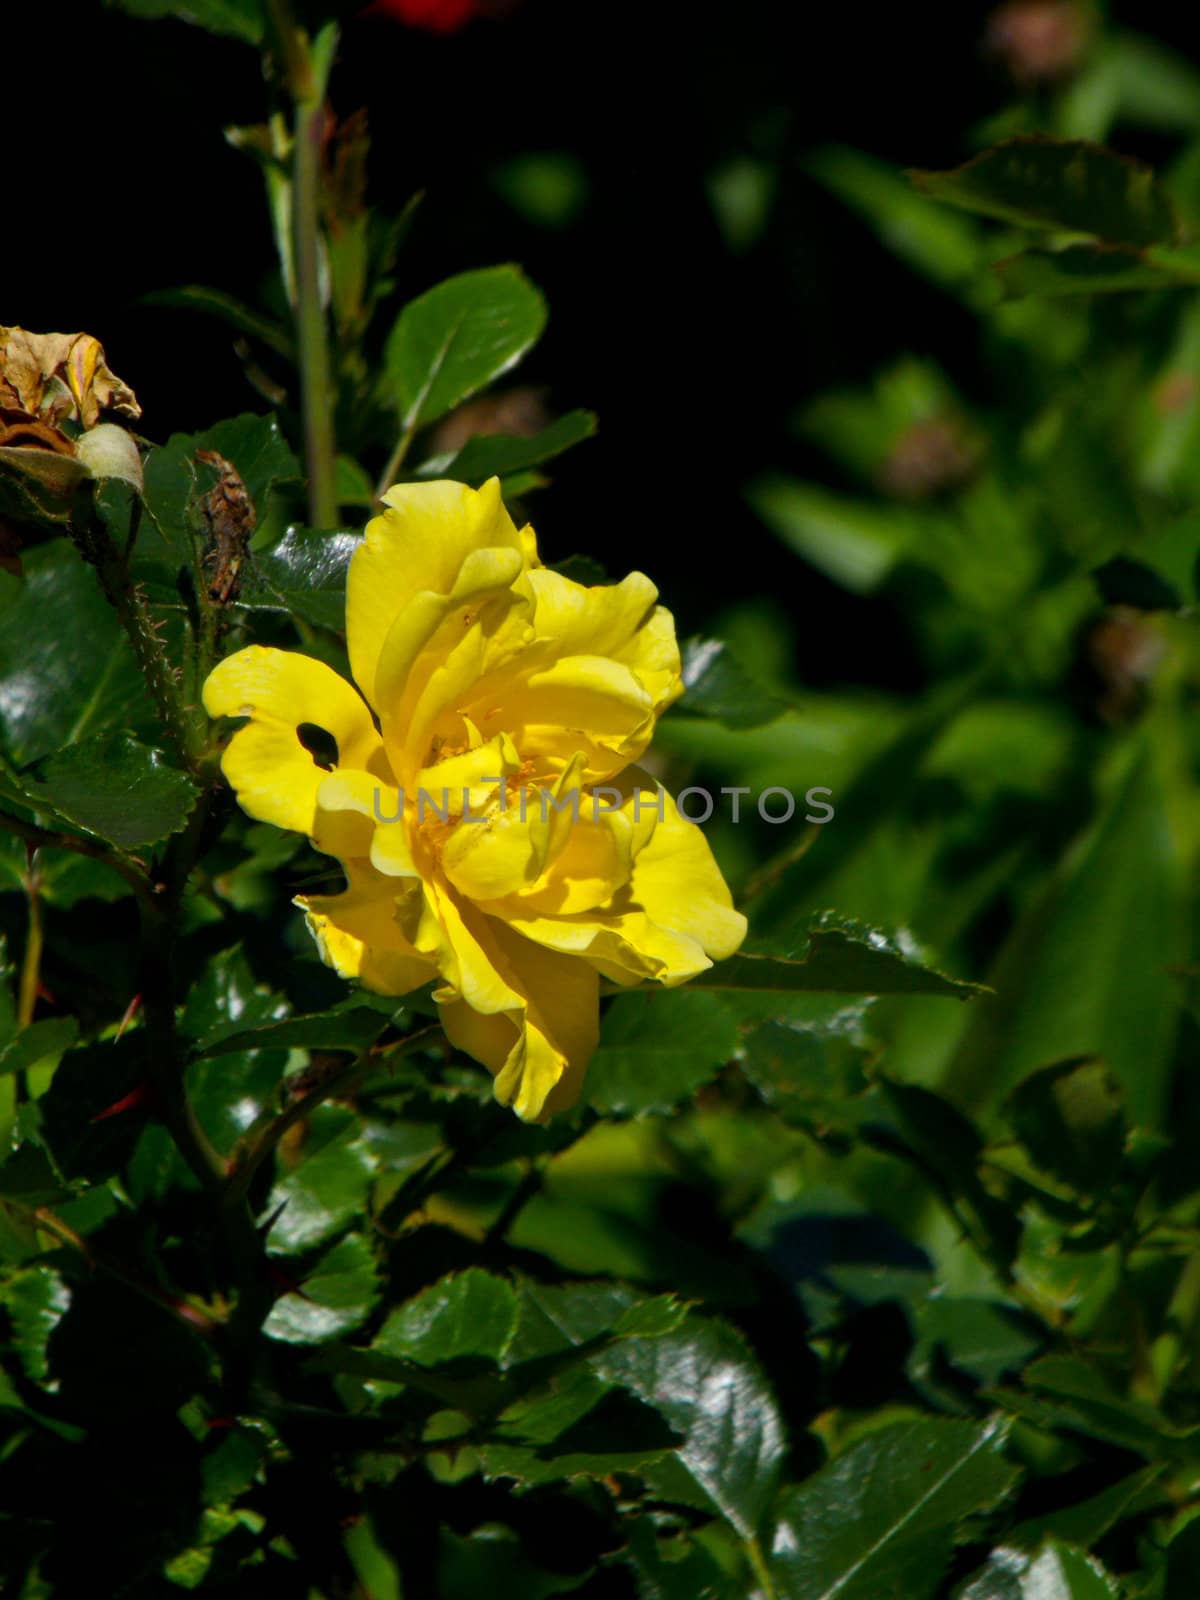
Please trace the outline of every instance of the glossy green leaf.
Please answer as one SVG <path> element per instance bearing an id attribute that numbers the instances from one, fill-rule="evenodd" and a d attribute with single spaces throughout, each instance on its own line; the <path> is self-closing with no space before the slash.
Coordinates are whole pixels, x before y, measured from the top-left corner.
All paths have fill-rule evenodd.
<path id="1" fill-rule="evenodd" d="M 964 1587 L 960 1600 L 1121 1600 L 1121 1593 L 1112 1577 L 1099 1562 L 1085 1552 L 1051 1539 L 1032 1559 L 1022 1551 L 1004 1546 L 993 1552 L 985 1569 Z"/>
<path id="2" fill-rule="evenodd" d="M 960 168 L 945 172 L 914 172 L 911 176 L 924 193 L 969 210 L 1026 227 L 1089 234 L 1111 245 L 1146 245 L 1175 242 L 1179 227 L 1169 200 L 1149 168 L 1084 141 L 1060 141 L 1041 138 L 1018 138 L 980 154 Z"/>
<path id="3" fill-rule="evenodd" d="M 50 1376 L 46 1352 L 49 1338 L 69 1307 L 71 1298 L 69 1287 L 59 1273 L 49 1266 L 30 1266 L 0 1281 L 0 1305 L 7 1314 L 13 1344 L 25 1374 L 35 1382 L 42 1383 Z"/>
<path id="4" fill-rule="evenodd" d="M 603 1020 L 600 1045 L 589 1066 L 585 1091 L 590 1103 L 603 1111 L 625 1115 L 668 1110 L 711 1078 L 738 1050 L 738 1031 L 735 1020 L 717 996 L 698 991 L 671 990 L 617 996 L 608 1007 Z"/>
<path id="5" fill-rule="evenodd" d="M 518 1295 L 508 1281 L 474 1267 L 442 1280 L 392 1312 L 371 1346 L 374 1352 L 431 1367 L 464 1358 L 479 1358 L 498 1364 L 505 1355 L 517 1327 Z"/>
<path id="6" fill-rule="evenodd" d="M 246 1028 L 235 1021 L 205 1035 L 199 1055 L 212 1057 L 250 1050 L 273 1049 L 298 1049 L 361 1052 L 377 1039 L 389 1025 L 388 1014 L 373 1007 L 351 1006 L 344 1009 L 291 1017 Z"/>
<path id="7" fill-rule="evenodd" d="M 756 947 L 723 960 L 694 980 L 694 986 L 717 990 L 838 993 L 864 995 L 905 994 L 935 995 L 965 999 L 983 992 L 979 985 L 950 978 L 904 955 L 896 943 L 877 930 L 831 915 L 814 919 L 807 937 L 776 951 L 769 949 L 767 938 L 755 942 Z"/>
<path id="8" fill-rule="evenodd" d="M 152 844 L 183 828 L 198 799 L 198 790 L 190 777 L 130 734 L 111 731 L 68 746 L 22 774 L 22 784 L 34 810 L 49 809 L 76 826 L 126 850 Z"/>
<path id="9" fill-rule="evenodd" d="M 1019 1474 L 1002 1456 L 1006 1428 L 994 1421 L 982 1425 L 949 1420 L 928 1420 L 885 1427 L 844 1452 L 801 1485 L 786 1489 L 779 1499 L 771 1551 L 772 1571 L 782 1600 L 877 1600 L 884 1594 L 904 1595 L 904 1600 L 929 1600 L 937 1591 L 948 1560 L 969 1519 L 992 1510 L 1010 1494 Z"/>
<path id="10" fill-rule="evenodd" d="M 513 367 L 541 336 L 547 317 L 543 297 L 516 266 L 505 265 L 464 273 L 443 282 L 405 305 L 389 336 L 385 353 L 385 378 L 388 394 L 400 416 L 402 428 L 410 431 L 436 419 Z"/>
<path id="11" fill-rule="evenodd" d="M 254 553 L 244 581 L 240 583 L 236 602 L 245 609 L 298 615 L 310 623 L 344 633 L 346 606 L 345 592 L 348 566 L 362 535 L 350 532 L 327 532 L 290 527 L 279 542 L 267 550 Z"/>
<path id="12" fill-rule="evenodd" d="M 519 1436 L 525 1429 L 514 1429 L 512 1416 L 500 1418 L 496 1435 L 481 1447 L 480 1456 L 486 1476 L 511 1478 L 524 1485 L 542 1484 L 573 1477 L 606 1478 L 617 1472 L 638 1473 L 661 1461 L 681 1441 L 657 1410 L 616 1388 L 604 1394 L 580 1416 L 547 1441 L 529 1441 Z M 527 1408 L 521 1420 L 530 1416 Z"/>
<path id="13" fill-rule="evenodd" d="M 289 1256 L 325 1242 L 363 1218 L 367 1208 L 367 1193 L 376 1170 L 358 1118 L 349 1110 L 328 1104 L 317 1107 L 306 1124 L 306 1140 L 301 1150 L 290 1158 L 298 1163 L 279 1177 L 263 1209 L 265 1216 L 277 1216 L 268 1238 L 272 1250 Z"/>
<path id="14" fill-rule="evenodd" d="M 380 1294 L 380 1282 L 371 1246 L 361 1233 L 351 1233 L 337 1243 L 304 1278 L 297 1292 L 287 1292 L 277 1300 L 263 1329 L 267 1336 L 289 1344 L 316 1345 L 358 1329 L 370 1314 Z"/>
<path id="15" fill-rule="evenodd" d="M 659 1493 L 720 1512 L 743 1538 L 754 1536 L 774 1493 L 786 1448 L 785 1426 L 770 1386 L 741 1336 L 723 1322 L 692 1317 L 679 1330 L 660 1339 L 623 1342 L 595 1360 L 595 1370 L 659 1411 L 682 1440 L 676 1452 L 648 1472 Z"/>
<path id="16" fill-rule="evenodd" d="M 24 582 L 0 571 L 0 680 L 6 688 L 0 699 L 0 731 L 9 760 L 18 768 L 51 754 L 61 747 L 117 727 L 144 730 L 154 726 L 154 714 L 131 651 L 94 574 L 67 540 L 54 540 L 27 552 L 23 558 Z"/>

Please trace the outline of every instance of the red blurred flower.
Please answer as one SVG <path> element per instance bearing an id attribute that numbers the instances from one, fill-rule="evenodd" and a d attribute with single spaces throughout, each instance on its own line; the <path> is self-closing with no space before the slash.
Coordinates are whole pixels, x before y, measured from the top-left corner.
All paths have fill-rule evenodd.
<path id="1" fill-rule="evenodd" d="M 480 12 L 479 0 L 374 0 L 366 11 L 373 16 L 384 16 L 408 26 L 439 34 L 450 34 L 462 28 Z"/>

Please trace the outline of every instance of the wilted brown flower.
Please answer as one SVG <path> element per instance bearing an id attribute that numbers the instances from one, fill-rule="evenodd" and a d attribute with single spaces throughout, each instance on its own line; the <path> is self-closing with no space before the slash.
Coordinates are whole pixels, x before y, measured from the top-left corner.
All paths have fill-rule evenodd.
<path id="1" fill-rule="evenodd" d="M 135 420 L 142 413 L 134 392 L 109 370 L 100 341 L 87 334 L 36 334 L 20 328 L 0 326 L 0 416 L 7 425 L 38 423 L 52 429 L 68 417 L 88 430 L 98 422 L 102 410 L 111 410 Z"/>
<path id="2" fill-rule="evenodd" d="M 0 326 L 0 468 L 19 474 L 26 500 L 18 499 L 17 515 L 30 496 L 54 519 L 63 516 L 59 506 L 83 478 L 116 476 L 140 484 L 140 463 L 135 442 L 120 428 L 98 420 L 105 409 L 134 420 L 142 414 L 133 390 L 110 370 L 101 343 L 90 334 L 34 333 L 19 327 Z"/>

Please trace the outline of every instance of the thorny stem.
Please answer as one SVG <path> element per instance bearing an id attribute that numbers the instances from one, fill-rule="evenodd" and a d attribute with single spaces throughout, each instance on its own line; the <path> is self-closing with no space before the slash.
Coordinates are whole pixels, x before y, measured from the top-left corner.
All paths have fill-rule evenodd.
<path id="1" fill-rule="evenodd" d="M 93 839 L 59 832 L 25 822 L 7 813 L 0 813 L 0 829 L 8 832 L 37 848 L 61 848 L 102 862 L 123 877 L 141 901 L 153 897 L 156 889 L 149 875 L 133 860 Z"/>
<path id="2" fill-rule="evenodd" d="M 206 730 L 184 701 L 182 672 L 170 659 L 163 638 L 139 588 L 130 581 L 127 564 L 114 545 L 106 529 L 94 517 L 88 527 L 76 537 L 83 554 L 96 568 L 104 594 L 124 631 L 167 734 L 187 769 L 203 782 L 207 776 L 205 769 Z"/>

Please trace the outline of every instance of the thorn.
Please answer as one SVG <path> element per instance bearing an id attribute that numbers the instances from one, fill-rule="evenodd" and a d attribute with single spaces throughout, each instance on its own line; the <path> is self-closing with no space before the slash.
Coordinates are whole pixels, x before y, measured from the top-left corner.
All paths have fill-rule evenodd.
<path id="1" fill-rule="evenodd" d="M 311 1303 L 311 1299 L 297 1282 L 293 1279 L 271 1258 L 267 1258 L 265 1262 L 266 1274 L 270 1282 L 277 1290 L 280 1295 L 287 1294 L 294 1294 Z"/>
<path id="2" fill-rule="evenodd" d="M 54 994 L 39 978 L 36 990 L 37 997 L 42 1000 L 51 1005 L 57 1004 Z"/>
<path id="3" fill-rule="evenodd" d="M 277 1221 L 282 1214 L 288 1202 L 286 1198 L 257 1229 L 261 1241 L 265 1242 Z"/>
<path id="4" fill-rule="evenodd" d="M 237 1424 L 237 1418 L 233 1416 L 217 1416 L 206 1420 L 204 1426 L 211 1431 L 233 1429 Z"/>
<path id="5" fill-rule="evenodd" d="M 116 1035 L 116 1040 L 120 1039 L 134 1020 L 141 1008 L 143 1000 L 142 994 L 138 993 L 131 1000 L 120 1022 Z"/>
<path id="6" fill-rule="evenodd" d="M 93 1124 L 147 1105 L 151 1098 L 151 1090 L 148 1083 L 142 1082 L 129 1093 L 107 1108 L 98 1113 L 90 1119 Z"/>

